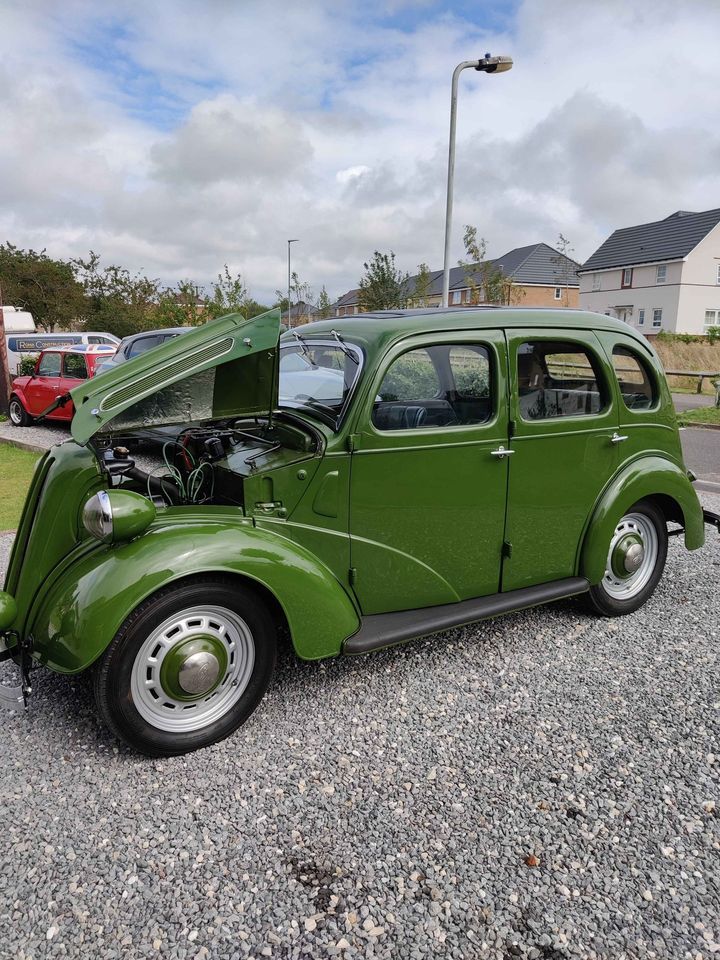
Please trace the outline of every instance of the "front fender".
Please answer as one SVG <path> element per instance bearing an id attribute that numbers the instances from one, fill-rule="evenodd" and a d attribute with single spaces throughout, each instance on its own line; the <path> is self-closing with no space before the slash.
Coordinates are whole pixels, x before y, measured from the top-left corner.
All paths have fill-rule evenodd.
<path id="1" fill-rule="evenodd" d="M 637 459 L 626 465 L 613 479 L 601 496 L 594 510 L 582 548 L 580 562 L 580 572 L 593 584 L 600 582 L 604 574 L 608 548 L 615 527 L 623 515 L 639 500 L 656 496 L 669 497 L 678 505 L 682 513 L 686 548 L 690 550 L 701 547 L 704 542 L 704 530 L 702 508 L 690 480 L 680 467 L 671 461 L 659 456 L 645 456 Z"/>
<path id="2" fill-rule="evenodd" d="M 103 653 L 126 618 L 141 602 L 161 588 L 181 579 L 210 572 L 240 574 L 263 585 L 276 597 L 286 616 L 295 650 L 302 659 L 317 659 L 339 654 L 343 641 L 359 628 L 359 618 L 347 593 L 335 576 L 306 549 L 272 532 L 257 529 L 247 520 L 227 523 L 192 521 L 154 524 L 145 535 L 129 543 L 97 549 L 68 568 L 42 600 L 30 623 L 35 658 L 59 673 L 75 674 L 87 668 Z"/>

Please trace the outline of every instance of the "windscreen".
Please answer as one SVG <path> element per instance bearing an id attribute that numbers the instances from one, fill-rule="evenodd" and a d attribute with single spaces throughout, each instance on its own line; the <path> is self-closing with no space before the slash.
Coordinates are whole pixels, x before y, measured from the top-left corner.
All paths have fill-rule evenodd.
<path id="1" fill-rule="evenodd" d="M 361 355 L 357 348 L 345 342 L 337 344 L 308 340 L 281 346 L 279 370 L 279 403 L 280 407 L 301 408 L 334 425 L 342 413 L 351 390 L 358 376 L 361 364 Z"/>

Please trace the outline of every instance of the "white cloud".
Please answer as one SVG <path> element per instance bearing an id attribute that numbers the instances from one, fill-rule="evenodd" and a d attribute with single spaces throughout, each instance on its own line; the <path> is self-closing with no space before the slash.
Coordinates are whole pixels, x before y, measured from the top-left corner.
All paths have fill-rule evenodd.
<path id="1" fill-rule="evenodd" d="M 582 260 L 616 226 L 663 217 L 678 208 L 705 209 L 720 205 L 720 141 L 716 132 L 720 101 L 720 67 L 716 53 L 720 8 L 714 0 L 606 0 L 527 0 L 505 17 L 502 31 L 484 25 L 482 4 L 475 24 L 448 5 L 391 0 L 368 3 L 314 0 L 303 5 L 180 1 L 147 6 L 135 0 L 118 0 L 110 18 L 87 0 L 70 0 L 59 15 L 49 0 L 27 4 L 5 3 L 0 35 L 0 239 L 73 257 L 94 249 L 110 259 L 170 281 L 189 276 L 205 283 L 225 261 L 245 275 L 259 299 L 284 285 L 287 237 L 300 237 L 292 256 L 301 278 L 336 295 L 355 284 L 373 249 L 394 250 L 401 267 L 441 266 L 450 76 L 455 63 L 491 51 L 513 55 L 515 69 L 497 78 L 466 71 L 460 85 L 453 256 L 459 256 L 463 223 L 477 223 L 493 255 L 540 239 L 552 243 L 562 230 Z"/>

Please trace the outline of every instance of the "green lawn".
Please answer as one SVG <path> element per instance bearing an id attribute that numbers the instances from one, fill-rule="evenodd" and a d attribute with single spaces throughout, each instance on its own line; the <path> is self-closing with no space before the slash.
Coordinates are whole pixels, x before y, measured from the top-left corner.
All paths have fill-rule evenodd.
<path id="1" fill-rule="evenodd" d="M 20 449 L 6 444 L 0 444 L 0 532 L 15 529 L 18 524 L 28 488 L 38 459 L 40 454 Z"/>
<path id="2" fill-rule="evenodd" d="M 690 425 L 700 423 L 716 424 L 720 426 L 720 407 L 704 407 L 702 408 L 694 409 L 678 414 L 678 419 L 681 425 L 687 424 Z"/>

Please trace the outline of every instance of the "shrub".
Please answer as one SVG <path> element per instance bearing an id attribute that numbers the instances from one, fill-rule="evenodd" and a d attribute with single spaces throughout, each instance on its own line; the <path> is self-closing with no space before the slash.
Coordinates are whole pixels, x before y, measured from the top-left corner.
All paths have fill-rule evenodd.
<path id="1" fill-rule="evenodd" d="M 18 376 L 28 376 L 34 373 L 35 368 L 38 357 L 38 355 L 28 355 L 22 357 L 18 365 Z"/>

